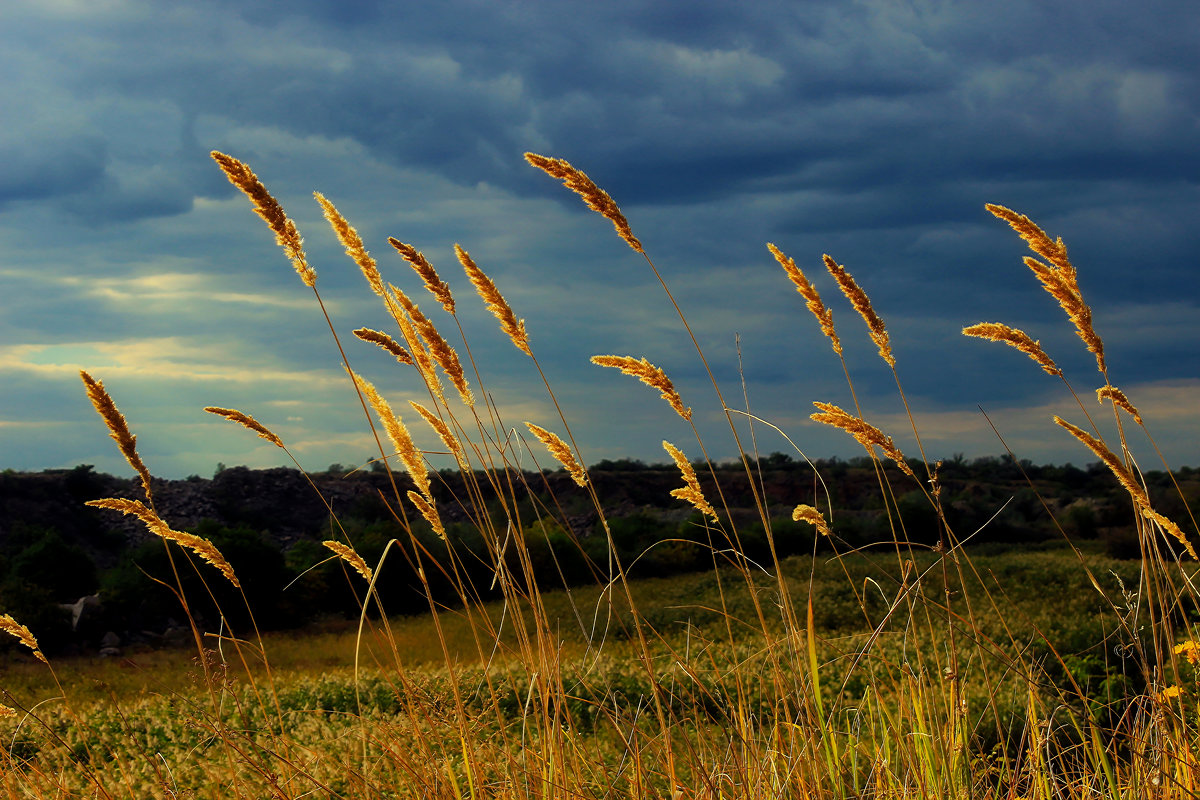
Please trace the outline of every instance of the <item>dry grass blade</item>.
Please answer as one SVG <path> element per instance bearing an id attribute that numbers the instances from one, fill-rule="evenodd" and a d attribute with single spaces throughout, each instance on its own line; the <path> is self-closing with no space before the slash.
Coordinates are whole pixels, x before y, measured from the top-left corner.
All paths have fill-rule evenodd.
<path id="1" fill-rule="evenodd" d="M 283 248 L 305 285 L 315 287 L 316 271 L 307 263 L 302 240 L 294 223 L 285 213 L 281 205 L 269 192 L 247 165 L 235 158 L 213 150 L 210 155 L 216 161 L 232 184 L 244 192 L 253 204 L 254 210 L 268 225 L 275 234 L 277 243 Z"/>
<path id="2" fill-rule="evenodd" d="M 337 555 L 369 582 L 373 577 L 373 571 L 359 554 L 352 548 L 342 543 L 331 540 L 322 541 L 322 544 Z"/>
<path id="3" fill-rule="evenodd" d="M 1099 439 L 1055 415 L 1054 422 L 1065 429 L 1086 446 L 1106 464 L 1120 483 L 1130 495 L 1142 516 L 1156 523 L 1167 533 L 1178 541 L 1194 559 L 1198 558 L 1194 548 L 1178 525 L 1152 508 L 1149 497 L 1144 489 L 1116 455 Z"/>
<path id="4" fill-rule="evenodd" d="M 807 307 L 817 320 L 823 333 L 830 339 L 835 353 L 841 357 L 843 351 L 833 323 L 831 311 L 824 304 L 817 291 L 792 258 L 788 257 L 773 244 L 768 243 L 767 247 L 806 301 Z"/>
<path id="5" fill-rule="evenodd" d="M 393 355 L 399 363 L 410 366 L 414 364 L 412 355 L 402 346 L 386 333 L 367 328 L 354 329 L 353 334 L 361 340 L 375 344 Z"/>
<path id="6" fill-rule="evenodd" d="M 389 284 L 390 292 L 403 308 L 413 323 L 416 330 L 427 346 L 429 352 L 455 387 L 463 403 L 469 407 L 474 406 L 474 400 L 456 352 L 445 340 L 435 326 L 405 293 L 393 285 Z"/>
<path id="7" fill-rule="evenodd" d="M 882 320 L 875 312 L 868 296 L 857 284 L 849 273 L 831 257 L 826 254 L 823 259 L 827 269 L 837 282 L 843 293 L 867 324 L 870 337 L 877 347 L 879 354 L 889 366 L 895 367 L 895 361 L 890 344 L 889 338 Z"/>
<path id="8" fill-rule="evenodd" d="M 373 292 L 380 296 L 384 293 L 383 281 L 376 262 L 368 253 L 361 238 L 357 232 L 340 213 L 332 203 L 319 193 L 314 192 L 314 197 L 322 208 L 325 217 L 333 229 L 339 241 L 345 248 L 347 254 L 359 267 Z"/>
<path id="9" fill-rule="evenodd" d="M 916 477 L 903 454 L 895 445 L 891 437 L 885 435 L 882 431 L 859 418 L 852 415 L 835 405 L 821 402 L 813 402 L 820 411 L 809 416 L 815 421 L 841 429 L 853 436 L 867 451 L 873 453 L 872 446 L 877 446 L 899 466 L 901 470 L 911 477 Z"/>
<path id="10" fill-rule="evenodd" d="M 351 371 L 351 376 L 365 396 L 379 418 L 397 455 L 422 495 L 432 500 L 427 466 L 415 445 L 405 425 L 371 383 Z"/>
<path id="11" fill-rule="evenodd" d="M 589 207 L 611 221 L 619 235 L 636 252 L 645 254 L 640 242 L 633 234 L 628 222 L 614 200 L 585 174 L 565 160 L 543 156 L 532 153 L 526 153 L 525 158 L 532 165 L 563 182 L 566 187 L 579 195 Z"/>
<path id="12" fill-rule="evenodd" d="M 470 471 L 470 465 L 465 451 L 461 443 L 443 420 L 439 418 L 421 404 L 410 400 L 410 404 L 425 421 L 432 427 L 455 458 L 460 468 L 465 471 Z"/>
<path id="13" fill-rule="evenodd" d="M 820 534 L 827 536 L 832 536 L 832 532 L 824 517 L 819 510 L 811 506 L 804 504 L 799 504 L 793 509 L 792 516 L 793 521 L 801 521 L 808 522 L 814 525 Z"/>
<path id="14" fill-rule="evenodd" d="M 455 248 L 456 254 L 466 273 L 479 295 L 485 302 L 489 311 L 500 321 L 503 332 L 508 336 L 515 346 L 527 355 L 532 356 L 527 334 L 525 330 L 524 320 L 518 320 L 510 307 L 491 280 L 475 263 L 468 253 L 456 243 Z"/>
<path id="15" fill-rule="evenodd" d="M 416 492 L 410 490 L 406 493 L 408 498 L 431 526 L 433 530 L 443 541 L 446 537 L 445 530 L 435 505 L 431 498 L 424 497 Z"/>
<path id="16" fill-rule="evenodd" d="M 683 419 L 691 421 L 692 412 L 690 408 L 684 406 L 681 398 L 664 371 L 652 364 L 646 358 L 638 359 L 630 356 L 598 355 L 590 359 L 592 363 L 605 367 L 617 368 L 625 374 L 633 376 L 645 384 L 660 391 L 661 395 Z"/>
<path id="17" fill-rule="evenodd" d="M 683 453 L 671 443 L 664 440 L 662 443 L 665 450 L 672 458 L 679 469 L 684 480 L 685 486 L 671 491 L 670 495 L 687 502 L 703 514 L 711 518 L 715 521 L 719 521 L 716 511 L 706 499 L 701 489 L 694 469 Z"/>
<path id="18" fill-rule="evenodd" d="M 426 288 L 441 304 L 447 313 L 455 314 L 455 303 L 449 285 L 442 281 L 432 265 L 421 252 L 411 245 L 402 242 L 390 236 L 388 241 L 412 267 L 422 279 Z"/>
<path id="19" fill-rule="evenodd" d="M 245 427 L 255 432 L 262 438 L 283 449 L 285 444 L 279 437 L 252 417 L 237 410 L 217 407 L 204 407 L 204 411 L 220 416 Z"/>
<path id="20" fill-rule="evenodd" d="M 105 389 L 102 382 L 94 379 L 84 370 L 79 373 L 85 385 L 88 397 L 110 431 L 110 435 L 118 445 L 120 451 L 132 468 L 137 472 L 141 479 L 145 495 L 149 499 L 151 492 L 151 475 L 136 450 L 136 436 L 131 433 L 124 418 Z"/>
<path id="21" fill-rule="evenodd" d="M 152 510 L 139 501 L 122 498 L 106 498 L 87 502 L 85 505 L 113 510 L 138 517 L 150 531 L 164 539 L 175 542 L 192 551 L 219 570 L 236 587 L 241 587 L 232 567 L 211 541 L 196 535 L 172 529 Z"/>
<path id="22" fill-rule="evenodd" d="M 1044 371 L 1051 375 L 1062 376 L 1062 371 L 1040 346 L 1038 341 L 1034 340 L 1021 330 L 1010 327 L 1001 323 L 979 323 L 962 329 L 962 333 L 967 336 L 981 338 L 1005 343 L 1028 355 L 1041 366 Z"/>
<path id="23" fill-rule="evenodd" d="M 530 422 L 525 422 L 527 427 L 546 447 L 552 456 L 568 471 L 575 483 L 581 487 L 586 486 L 587 482 L 586 472 L 580 465 L 565 442 L 554 433 Z"/>
<path id="24" fill-rule="evenodd" d="M 19 640 L 23 645 L 30 649 L 36 658 L 44 663 L 49 663 L 45 656 L 40 650 L 37 640 L 29 629 L 24 625 L 18 622 L 9 614 L 2 614 L 0 618 L 0 629 L 8 633 Z"/>
<path id="25" fill-rule="evenodd" d="M 986 204 L 987 210 L 997 217 L 1007 222 L 1028 244 L 1031 250 L 1046 259 L 1048 264 L 1031 257 L 1025 257 L 1024 262 L 1043 285 L 1044 289 L 1057 300 L 1077 329 L 1077 334 L 1096 358 L 1099 371 L 1104 374 L 1106 370 L 1103 342 L 1094 330 L 1091 309 L 1083 299 L 1079 288 L 1077 272 L 1069 260 L 1066 247 L 1061 238 L 1053 240 L 1039 227 L 1025 216 L 999 205 Z"/>
<path id="26" fill-rule="evenodd" d="M 1115 406 L 1122 409 L 1132 417 L 1137 425 L 1144 426 L 1144 422 L 1140 414 L 1136 408 L 1121 390 L 1111 385 L 1107 385 L 1096 389 L 1097 399 L 1102 403 L 1106 399 L 1110 400 Z"/>

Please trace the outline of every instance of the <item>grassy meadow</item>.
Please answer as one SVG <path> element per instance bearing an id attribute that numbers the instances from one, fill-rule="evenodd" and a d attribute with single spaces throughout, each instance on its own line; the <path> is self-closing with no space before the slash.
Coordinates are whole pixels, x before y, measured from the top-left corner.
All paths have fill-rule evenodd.
<path id="1" fill-rule="evenodd" d="M 437 324 L 401 289 L 386 283 L 355 230 L 325 198 L 316 195 L 334 232 L 396 324 L 393 333 L 359 328 L 354 346 L 382 346 L 421 389 L 402 408 L 346 365 L 391 481 L 386 501 L 396 526 L 381 558 L 367 562 L 333 515 L 328 550 L 362 600 L 358 621 L 331 621 L 301 634 L 259 633 L 237 572 L 213 542 L 158 515 L 150 469 L 137 452 L 134 429 L 99 378 L 82 373 L 86 392 L 141 484 L 141 497 L 94 498 L 89 505 L 134 517 L 162 540 L 174 577 L 164 582 L 191 626 L 191 649 L 134 651 L 112 660 L 47 659 L 22 620 L 0 615 L 0 626 L 23 650 L 5 661 L 0 713 L 0 785 L 9 797 L 168 798 L 880 798 L 1182 798 L 1200 795 L 1194 523 L 1180 489 L 1181 520 L 1159 513 L 1126 449 L 1126 436 L 1149 436 L 1133 401 L 1110 381 L 1103 347 L 1064 245 L 1013 210 L 988 207 L 1031 246 L 1025 266 L 1059 304 L 1098 366 L 1097 393 L 1117 433 L 1108 441 L 1061 370 L 1035 340 L 1002 323 L 979 323 L 962 332 L 1020 349 L 1078 404 L 1080 425 L 1054 419 L 1127 492 L 1138 558 L 1116 561 L 1064 533 L 1053 545 L 1007 550 L 971 546 L 972 530 L 954 530 L 942 501 L 938 464 L 905 453 L 857 410 L 853 379 L 843 359 L 852 411 L 815 397 L 813 419 L 853 436 L 873 459 L 890 535 L 865 547 L 841 539 L 828 487 L 807 498 L 770 497 L 751 443 L 739 439 L 747 419 L 712 380 L 713 396 L 739 446 L 765 544 L 751 557 L 701 441 L 662 444 L 680 472 L 673 496 L 693 511 L 691 535 L 655 547 L 704 558 L 710 569 L 666 578 L 633 578 L 605 520 L 606 503 L 578 459 L 565 407 L 555 419 L 526 422 L 520 438 L 538 460 L 561 465 L 596 514 L 607 548 L 576 542 L 559 497 L 528 507 L 517 454 L 464 338 L 452 347 L 459 314 L 493 313 L 504 335 L 537 366 L 536 339 L 473 257 L 460 247 L 455 254 L 483 305 L 457 297 L 415 246 L 389 239 L 440 307 Z M 246 164 L 216 152 L 217 166 L 248 196 L 323 311 L 318 282 L 294 223 Z M 527 154 L 530 165 L 559 180 L 606 219 L 675 300 L 614 199 L 566 161 Z M 662 370 L 638 355 L 596 355 L 594 363 L 625 373 L 631 391 L 658 391 L 668 412 L 690 421 L 692 410 Z M 865 292 L 833 257 L 823 261 L 905 395 L 885 324 Z M 840 359 L 845 331 L 792 257 L 767 246 Z M 389 617 L 378 578 L 402 561 L 428 599 L 426 614 Z M 814 533 L 812 554 L 781 556 L 771 530 L 781 502 Z M 459 466 L 453 494 L 414 444 L 408 425 L 428 426 Z M 242 410 L 211 407 L 211 411 L 288 451 L 287 443 Z M 898 501 L 918 492 L 928 506 L 922 531 L 908 531 Z M 449 509 L 471 526 L 471 548 L 444 518 Z M 218 625 L 197 622 L 200 602 L 220 607 Z M 594 583 L 562 589 L 583 562 Z M 529 389 L 559 402 L 545 377 Z"/>

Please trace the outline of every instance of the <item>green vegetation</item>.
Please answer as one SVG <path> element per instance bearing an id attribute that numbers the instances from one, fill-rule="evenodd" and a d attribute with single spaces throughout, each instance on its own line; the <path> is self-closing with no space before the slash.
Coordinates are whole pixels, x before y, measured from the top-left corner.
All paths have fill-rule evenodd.
<path id="1" fill-rule="evenodd" d="M 802 465 L 783 455 L 749 456 L 724 471 L 664 441 L 672 470 L 620 461 L 589 473 L 578 464 L 565 410 L 551 429 L 525 424 L 565 472 L 524 473 L 480 374 L 469 384 L 463 362 L 407 294 L 384 283 L 353 228 L 318 194 L 334 231 L 395 320 L 401 338 L 360 328 L 355 336 L 388 350 L 418 378 L 429 399 L 411 406 L 461 465 L 457 472 L 432 473 L 393 406 L 364 377 L 349 373 L 380 440 L 376 494 L 334 509 L 322 484 L 303 470 L 276 478 L 307 485 L 329 528 L 321 545 L 302 535 L 286 553 L 262 533 L 274 516 L 237 468 L 218 471 L 220 520 L 174 529 L 162 487 L 136 453 L 134 435 L 105 387 L 84 372 L 88 395 L 139 480 L 122 491 L 84 467 L 71 476 L 90 504 L 142 531 L 149 545 L 98 569 L 70 536 L 31 527 L 24 548 L 5 554 L 5 580 L 41 580 L 49 593 L 97 583 L 130 613 L 178 614 L 175 631 L 192 651 L 146 650 L 95 667 L 51 658 L 19 617 L 0 616 L 13 647 L 5 674 L 0 784 L 12 797 L 419 798 L 985 798 L 1176 798 L 1200 793 L 1194 523 L 1195 474 L 1167 470 L 1151 479 L 1124 458 L 1128 434 L 1146 432 L 1135 405 L 1109 381 L 1103 348 L 1064 247 L 1014 211 L 990 206 L 1039 256 L 1025 262 L 1065 312 L 1097 364 L 1117 434 L 1111 447 L 1079 401 L 1088 430 L 1055 418 L 1098 467 L 1036 469 L 1011 457 L 969 466 L 994 473 L 975 481 L 961 459 L 935 464 L 905 456 L 885 432 L 833 403 L 817 402 L 813 420 L 845 430 L 870 454 L 864 462 Z M 214 152 L 228 178 L 248 195 L 324 311 L 296 226 L 244 163 Z M 528 161 L 582 196 L 661 277 L 611 197 L 568 163 L 529 154 Z M 537 367 L 536 342 L 474 259 L 458 248 L 459 263 L 508 338 Z M 846 270 L 826 255 L 825 263 L 904 392 L 884 323 Z M 691 412 L 666 375 L 643 357 L 596 357 L 659 392 L 672 412 L 689 421 Z M 1013 345 L 1076 393 L 1041 347 L 1017 330 L 989 322 L 963 332 Z M 794 261 L 770 246 L 840 358 L 842 347 L 827 308 Z M 448 287 L 415 247 L 390 241 L 455 323 L 459 312 Z M 267 628 L 307 616 L 315 597 L 328 601 L 326 628 L 312 639 L 264 633 Z M 652 473 L 670 474 L 669 495 L 680 501 L 670 527 L 638 497 L 662 492 Z M 284 450 L 287 443 L 240 410 L 209 408 Z M 971 497 L 1010 500 L 1003 516 L 983 518 Z M 806 496 L 779 497 L 795 487 L 779 474 L 798 470 L 812 478 Z M 1113 482 L 1134 514 L 1123 524 L 1111 519 Z M 714 378 L 713 390 L 741 452 L 739 425 Z M 613 482 L 627 487 L 626 510 L 611 514 Z M 73 582 L 54 588 L 53 562 L 70 569 Z M 1129 560 L 1110 559 L 1117 530 Z M 358 622 L 335 621 L 349 607 Z"/>

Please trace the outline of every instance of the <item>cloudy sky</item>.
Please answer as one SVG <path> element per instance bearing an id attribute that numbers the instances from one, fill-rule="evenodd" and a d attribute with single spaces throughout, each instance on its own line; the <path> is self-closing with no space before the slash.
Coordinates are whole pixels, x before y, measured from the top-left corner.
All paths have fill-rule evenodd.
<path id="1" fill-rule="evenodd" d="M 504 422 L 563 429 L 532 362 L 513 348 L 475 297 L 452 253 L 460 242 L 496 282 L 520 317 L 587 462 L 625 457 L 661 462 L 664 437 L 696 456 L 696 437 L 653 391 L 587 358 L 608 353 L 647 357 L 673 377 L 715 458 L 736 453 L 716 397 L 689 339 L 645 262 L 567 190 L 523 161 L 525 150 L 569 159 L 614 196 L 682 306 L 731 406 L 749 410 L 779 427 L 810 457 L 862 455 L 852 439 L 808 421 L 814 399 L 852 407 L 843 369 L 764 244 L 773 242 L 798 261 L 831 306 L 864 413 L 914 456 L 917 449 L 893 378 L 820 261 L 827 252 L 853 273 L 890 329 L 901 382 L 930 458 L 1003 453 L 981 406 L 1020 458 L 1083 464 L 1095 459 L 1050 422 L 1054 413 L 1085 423 L 1068 389 L 1011 348 L 960 336 L 963 325 L 1001 320 L 1038 338 L 1093 413 L 1098 373 L 1061 311 L 1022 264 L 1023 243 L 983 208 L 987 201 L 1018 209 L 1067 242 L 1108 353 L 1111 379 L 1135 402 L 1172 465 L 1200 465 L 1200 190 L 1200 10 L 1191 2 L 1113 2 L 791 1 L 438 2 L 79 0 L 5 0 L 0 18 L 0 466 L 27 470 L 88 464 L 128 474 L 84 394 L 79 369 L 102 378 L 128 419 L 151 471 L 164 476 L 210 475 L 217 464 L 278 465 L 283 452 L 200 409 L 206 405 L 237 407 L 271 426 L 309 469 L 368 459 L 374 445 L 320 310 L 244 197 L 229 186 L 207 154 L 215 148 L 248 162 L 298 223 L 333 323 L 353 364 L 400 408 L 427 395 L 413 372 L 348 334 L 356 326 L 395 330 L 324 222 L 311 192 L 323 192 L 359 230 L 388 279 L 410 292 L 464 353 L 456 328 L 385 241 L 391 235 L 422 249 L 454 289 L 470 350 Z M 774 429 L 755 427 L 762 451 L 793 450 Z M 1145 466 L 1157 463 L 1140 435 L 1130 441 Z M 438 441 L 414 424 L 418 443 L 433 449 Z"/>

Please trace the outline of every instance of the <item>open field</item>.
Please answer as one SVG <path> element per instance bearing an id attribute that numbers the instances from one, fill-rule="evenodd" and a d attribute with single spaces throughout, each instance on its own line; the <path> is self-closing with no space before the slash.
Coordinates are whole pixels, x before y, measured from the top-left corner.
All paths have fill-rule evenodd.
<path id="1" fill-rule="evenodd" d="M 456 485 L 434 472 L 396 409 L 367 379 L 345 366 L 376 438 L 387 485 L 378 498 L 394 522 L 372 543 L 329 508 L 330 532 L 321 557 L 339 566 L 358 600 L 359 624 L 304 637 L 259 634 L 249 582 L 204 530 L 177 530 L 155 507 L 155 479 L 137 451 L 135 434 L 103 383 L 84 371 L 85 391 L 141 484 L 125 495 L 87 500 L 89 505 L 137 521 L 162 545 L 162 574 L 147 577 L 189 623 L 192 652 L 136 653 L 101 665 L 46 659 L 32 630 L 6 613 L 0 626 L 33 661 L 7 665 L 0 784 L 11 797 L 420 798 L 985 798 L 1194 798 L 1200 790 L 1195 524 L 1186 493 L 1163 462 L 1167 485 L 1150 492 L 1127 446 L 1128 436 L 1149 435 L 1135 403 L 1110 381 L 1104 350 L 1065 247 L 1016 211 L 988 206 L 1032 248 L 1026 265 L 1064 311 L 1099 370 L 1103 427 L 1038 341 L 1001 323 L 979 323 L 962 333 L 1015 347 L 1063 385 L 1083 424 L 1053 420 L 1120 488 L 1132 519 L 1128 561 L 1111 561 L 1071 540 L 1082 518 L 1061 526 L 1030 479 L 1026 499 L 1053 518 L 1058 544 L 996 552 L 970 546 L 979 525 L 964 528 L 944 492 L 940 463 L 902 452 L 892 437 L 863 417 L 830 310 L 795 262 L 772 244 L 768 248 L 826 336 L 848 379 L 848 408 L 818 400 L 810 419 L 843 431 L 865 448 L 878 488 L 870 543 L 840 535 L 836 489 L 821 474 L 784 517 L 768 494 L 750 430 L 767 424 L 727 401 L 700 344 L 692 340 L 740 452 L 751 516 L 733 512 L 699 435 L 686 449 L 662 442 L 679 475 L 672 495 L 687 513 L 678 534 L 630 557 L 575 447 L 568 419 L 535 356 L 537 342 L 475 259 L 458 247 L 456 259 L 504 334 L 535 365 L 559 418 L 526 423 L 519 437 L 500 418 L 463 334 L 462 358 L 408 294 L 385 282 L 354 229 L 325 198 L 316 196 L 335 233 L 391 316 L 399 335 L 358 328 L 354 336 L 393 355 L 429 398 L 406 403 L 404 415 L 429 427 L 459 467 Z M 296 226 L 246 164 L 216 152 L 213 158 L 266 222 L 322 311 L 327 310 Z M 674 296 L 612 198 L 568 162 L 527 154 L 527 161 L 581 196 L 646 263 L 676 309 Z M 858 317 L 908 406 L 886 326 L 861 287 L 831 256 L 823 264 Z M 693 411 L 665 373 L 644 357 L 600 354 L 591 360 L 661 394 L 664 411 L 690 423 Z M 389 240 L 445 312 L 441 328 L 462 330 L 452 291 L 416 247 Z M 400 570 L 425 606 L 423 615 L 389 619 L 386 576 Z M 518 455 L 563 467 L 562 487 L 537 499 Z M 657 559 L 704 562 L 706 570 L 664 579 L 642 579 L 635 570 Z M 572 534 L 567 493 L 594 512 L 599 539 L 588 542 Z M 242 410 L 208 407 L 289 454 L 286 442 Z M 784 525 L 809 531 L 810 556 L 782 550 Z M 1173 490 L 1172 518 L 1162 511 L 1162 490 Z"/>

